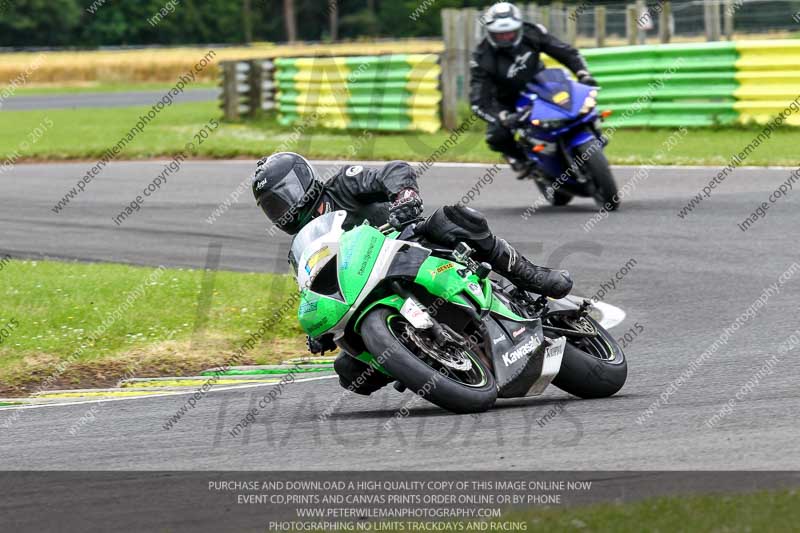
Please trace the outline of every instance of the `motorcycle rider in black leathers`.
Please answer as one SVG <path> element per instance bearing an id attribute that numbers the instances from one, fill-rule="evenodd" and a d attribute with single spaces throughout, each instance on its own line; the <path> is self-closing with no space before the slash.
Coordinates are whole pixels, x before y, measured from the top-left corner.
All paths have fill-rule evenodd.
<path id="1" fill-rule="evenodd" d="M 527 177 L 531 170 L 530 162 L 513 138 L 513 129 L 525 115 L 516 111 L 515 104 L 521 92 L 537 73 L 545 68 L 540 58 L 540 53 L 545 53 L 570 69 L 581 83 L 597 86 L 596 82 L 589 73 L 586 62 L 576 49 L 549 34 L 543 25 L 523 23 L 520 9 L 507 2 L 493 4 L 481 19 L 487 33 L 474 52 L 471 62 L 470 102 L 473 112 L 487 122 L 486 142 L 490 148 L 503 154 L 520 178 Z"/>
<path id="2" fill-rule="evenodd" d="M 389 222 L 396 227 L 417 219 L 424 209 L 415 174 L 408 162 L 393 161 L 378 169 L 366 168 L 360 165 L 345 165 L 324 184 L 310 163 L 302 156 L 289 152 L 280 152 L 259 160 L 252 181 L 252 189 L 257 203 L 276 226 L 292 236 L 315 217 L 338 210 L 347 211 L 344 228 L 349 229 L 368 220 L 371 225 L 380 226 Z M 474 259 L 489 263 L 495 271 L 522 289 L 555 298 L 565 297 L 573 286 L 568 272 L 535 266 L 504 240 L 493 235 L 484 216 L 472 208 L 456 205 L 439 208 L 432 215 L 416 226 L 415 233 L 429 242 L 452 249 L 460 242 L 464 242 L 474 249 Z M 368 395 L 390 382 L 389 378 L 342 351 L 333 364 L 342 386 L 360 394 Z M 322 353 L 336 348 L 330 335 L 307 340 L 311 353 Z"/>

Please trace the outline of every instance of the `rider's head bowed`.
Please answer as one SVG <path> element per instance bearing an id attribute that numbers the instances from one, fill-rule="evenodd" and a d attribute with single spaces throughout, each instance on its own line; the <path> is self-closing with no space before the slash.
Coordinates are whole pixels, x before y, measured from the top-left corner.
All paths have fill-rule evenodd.
<path id="1" fill-rule="evenodd" d="M 256 201 L 272 223 L 282 230 L 290 234 L 295 234 L 313 218 L 315 209 L 323 190 L 323 185 L 312 165 L 301 155 L 291 152 L 279 152 L 262 159 L 258 163 L 252 181 L 252 188 Z"/>

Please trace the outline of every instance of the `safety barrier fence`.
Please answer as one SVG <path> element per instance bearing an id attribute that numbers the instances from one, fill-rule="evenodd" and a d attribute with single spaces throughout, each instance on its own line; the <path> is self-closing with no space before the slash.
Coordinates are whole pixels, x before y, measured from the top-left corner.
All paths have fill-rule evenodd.
<path id="1" fill-rule="evenodd" d="M 390 55 L 337 57 L 285 58 L 275 60 L 273 81 L 276 92 L 270 95 L 271 101 L 252 99 L 247 86 L 229 94 L 223 90 L 223 101 L 236 100 L 240 102 L 239 113 L 253 114 L 261 101 L 263 110 L 274 106 L 279 112 L 279 121 L 287 125 L 302 121 L 304 117 L 313 116 L 316 124 L 324 127 L 381 130 L 414 130 L 432 132 L 441 129 L 440 113 L 441 93 L 439 86 L 441 71 L 436 54 L 397 54 Z M 225 104 L 227 118 L 235 118 L 233 103 Z M 240 78 L 253 67 L 236 67 Z M 222 72 L 233 72 L 235 68 L 225 65 Z"/>
<path id="2" fill-rule="evenodd" d="M 242 115 L 252 116 L 261 111 L 268 111 L 275 108 L 275 96 L 274 65 L 272 60 L 257 59 L 244 61 L 225 61 L 221 63 L 220 76 L 221 94 L 220 92 L 221 106 L 226 119 L 235 119 Z"/>
<path id="3" fill-rule="evenodd" d="M 791 104 L 800 94 L 800 40 L 773 40 L 636 46 L 588 49 L 583 52 L 593 74 L 602 87 L 598 100 L 601 107 L 614 111 L 608 122 L 616 127 L 693 127 L 767 122 Z M 291 126 L 312 115 L 316 124 L 327 127 L 396 131 L 409 130 L 432 132 L 443 126 L 452 129 L 458 124 L 453 111 L 466 96 L 465 91 L 448 90 L 451 86 L 465 87 L 465 70 L 448 61 L 446 52 L 441 55 L 430 54 L 297 58 L 281 58 L 274 61 L 252 61 L 223 64 L 223 105 L 227 119 L 276 108 L 281 123 Z M 800 113 L 792 113 L 785 120 L 786 124 L 800 126 Z M 550 58 L 544 58 L 548 66 L 556 66 Z"/>
<path id="4" fill-rule="evenodd" d="M 755 123 L 765 123 L 785 108 L 800 95 L 800 40 L 776 40 L 663 45 L 594 49 L 586 51 L 586 58 L 592 72 L 602 87 L 598 100 L 601 106 L 616 111 L 616 126 L 684 126 L 689 127 Z M 792 125 L 800 125 L 800 114 L 792 113 L 785 122 Z"/>

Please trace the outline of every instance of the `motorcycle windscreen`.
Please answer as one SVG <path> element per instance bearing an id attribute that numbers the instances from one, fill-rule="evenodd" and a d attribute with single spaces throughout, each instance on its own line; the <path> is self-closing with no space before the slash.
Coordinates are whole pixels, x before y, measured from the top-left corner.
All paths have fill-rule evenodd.
<path id="1" fill-rule="evenodd" d="M 566 110 L 570 110 L 572 106 L 572 84 L 570 80 L 562 69 L 545 69 L 534 76 L 534 83 L 527 84 L 527 89 L 537 94 L 540 98 L 552 103 Z"/>

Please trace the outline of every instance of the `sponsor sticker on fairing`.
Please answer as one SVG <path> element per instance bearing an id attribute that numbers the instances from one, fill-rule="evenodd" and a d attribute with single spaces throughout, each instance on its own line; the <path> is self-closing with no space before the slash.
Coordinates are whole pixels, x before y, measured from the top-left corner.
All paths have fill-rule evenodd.
<path id="1" fill-rule="evenodd" d="M 512 351 L 503 354 L 502 359 L 504 363 L 507 367 L 512 365 L 523 357 L 536 350 L 541 343 L 536 336 L 532 336 L 521 345 Z"/>

